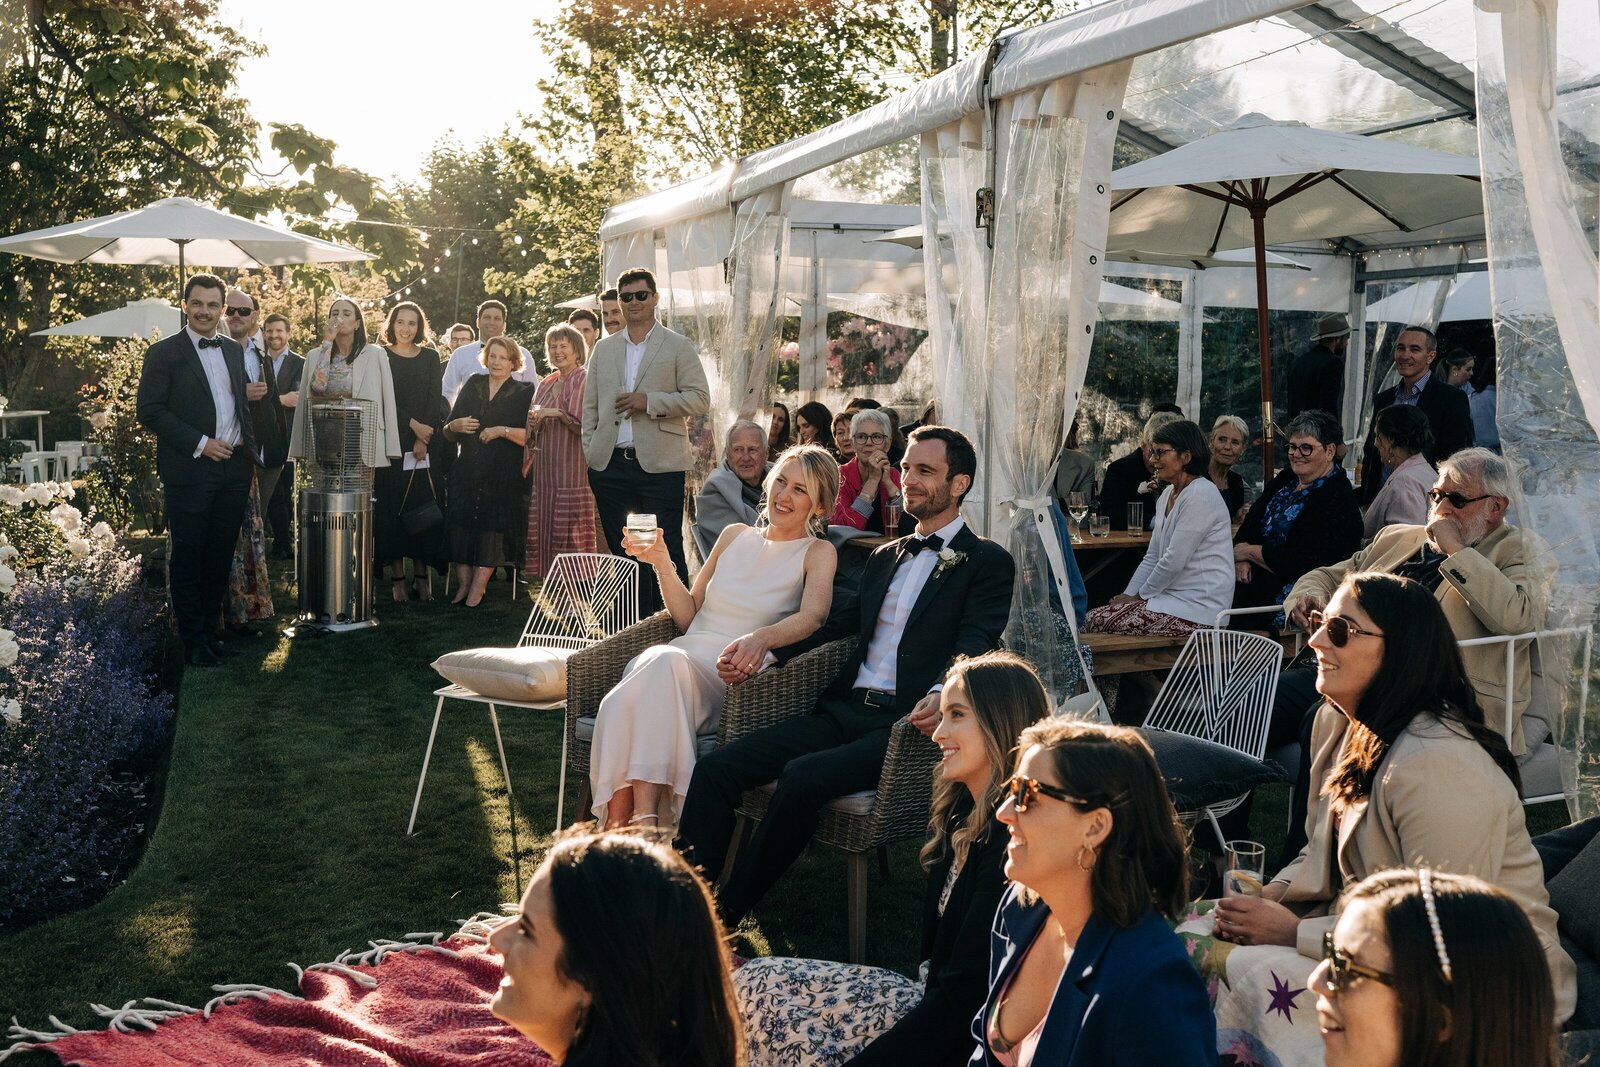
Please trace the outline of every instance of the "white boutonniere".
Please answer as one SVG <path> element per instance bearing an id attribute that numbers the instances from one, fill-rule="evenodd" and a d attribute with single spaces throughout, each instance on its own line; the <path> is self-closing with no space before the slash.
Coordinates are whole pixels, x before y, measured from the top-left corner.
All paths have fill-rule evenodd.
<path id="1" fill-rule="evenodd" d="M 967 557 L 966 553 L 946 547 L 939 551 L 934 575 L 937 576 L 965 561 Z"/>

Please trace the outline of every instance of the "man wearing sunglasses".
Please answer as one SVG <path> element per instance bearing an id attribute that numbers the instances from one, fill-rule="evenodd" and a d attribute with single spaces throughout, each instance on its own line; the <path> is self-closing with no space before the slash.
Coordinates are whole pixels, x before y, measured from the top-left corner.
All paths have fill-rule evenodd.
<path id="1" fill-rule="evenodd" d="M 1435 594 L 1458 640 L 1525 633 L 1541 625 L 1553 572 L 1551 558 L 1536 537 L 1505 520 L 1514 484 L 1506 460 L 1484 448 L 1467 448 L 1440 462 L 1426 525 L 1385 526 L 1368 546 L 1342 563 L 1308 572 L 1291 588 L 1284 605 L 1290 620 L 1309 632 L 1345 575 L 1363 571 L 1392 572 L 1421 582 Z M 1293 740 L 1295 730 L 1301 731 L 1301 785 L 1292 791 L 1290 855 L 1302 844 L 1310 750 L 1309 727 L 1319 702 L 1315 689 L 1315 668 L 1296 665 L 1282 671 L 1274 707 L 1268 747 Z M 1461 648 L 1464 664 L 1490 728 L 1501 731 L 1507 716 L 1505 650 L 1501 644 Z M 1520 757 L 1529 749 L 1522 720 L 1532 692 L 1530 644 L 1520 643 L 1513 657 L 1511 750 Z M 1338 645 L 1340 635 L 1329 624 L 1329 637 Z"/>
<path id="2" fill-rule="evenodd" d="M 582 440 L 598 515 L 608 546 L 621 555 L 623 529 L 628 513 L 653 514 L 678 576 L 688 582 L 682 539 L 686 471 L 692 464 L 689 421 L 709 410 L 709 385 L 694 342 L 655 321 L 659 297 L 654 273 L 641 267 L 622 272 L 616 288 L 626 328 L 599 340 L 589 356 L 584 397 Z M 640 611 L 645 615 L 660 609 L 662 601 L 652 569 L 643 568 L 640 579 Z"/>
<path id="3" fill-rule="evenodd" d="M 247 382 L 246 393 L 250 408 L 260 468 L 256 471 L 262 508 L 271 499 L 288 456 L 289 424 L 286 410 L 279 401 L 275 376 L 270 371 L 269 355 L 259 326 L 259 305 L 252 295 L 234 288 L 228 291 L 224 311 L 224 323 L 230 337 L 241 345 Z"/>
<path id="4" fill-rule="evenodd" d="M 1396 341 L 1392 360 L 1400 381 L 1395 386 L 1380 391 L 1374 399 L 1373 414 L 1395 404 L 1418 407 L 1428 418 L 1434 439 L 1433 446 L 1423 453 L 1429 462 L 1437 468 L 1440 460 L 1475 443 L 1470 405 L 1464 392 L 1449 385 L 1442 374 L 1433 374 L 1438 355 L 1436 335 L 1427 328 L 1412 326 L 1402 331 Z M 1364 447 L 1362 463 L 1362 483 L 1358 490 L 1360 504 L 1366 506 L 1374 499 L 1388 474 L 1377 448 L 1373 431 L 1369 430 Z"/>

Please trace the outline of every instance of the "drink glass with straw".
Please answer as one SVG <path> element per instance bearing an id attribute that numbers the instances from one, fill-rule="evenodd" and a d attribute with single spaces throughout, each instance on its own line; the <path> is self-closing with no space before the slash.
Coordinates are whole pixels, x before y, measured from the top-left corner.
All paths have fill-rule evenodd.
<path id="1" fill-rule="evenodd" d="M 1260 898 L 1265 882 L 1265 845 L 1244 839 L 1227 842 L 1223 886 L 1223 897 L 1245 897 Z"/>

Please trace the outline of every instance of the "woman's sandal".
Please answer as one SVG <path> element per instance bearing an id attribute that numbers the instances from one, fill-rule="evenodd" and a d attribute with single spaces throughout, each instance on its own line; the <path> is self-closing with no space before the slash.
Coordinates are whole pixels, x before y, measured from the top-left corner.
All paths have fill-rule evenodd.
<path id="1" fill-rule="evenodd" d="M 411 599 L 423 602 L 434 600 L 427 578 L 414 577 L 411 582 L 410 591 Z"/>
<path id="2" fill-rule="evenodd" d="M 403 577 L 391 578 L 392 588 L 391 594 L 394 601 L 398 603 L 402 603 L 409 600 L 406 589 L 406 584 L 407 580 Z"/>

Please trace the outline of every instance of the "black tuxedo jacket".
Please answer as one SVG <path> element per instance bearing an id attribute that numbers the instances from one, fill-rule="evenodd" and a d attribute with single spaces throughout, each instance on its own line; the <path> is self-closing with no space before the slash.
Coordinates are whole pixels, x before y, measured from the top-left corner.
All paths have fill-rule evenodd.
<path id="1" fill-rule="evenodd" d="M 1462 390 L 1449 384 L 1436 374 L 1429 378 L 1416 404 L 1427 417 L 1434 437 L 1433 447 L 1424 453 L 1429 463 L 1436 466 L 1439 461 L 1476 442 L 1468 398 Z M 1359 492 L 1360 503 L 1365 506 L 1375 498 L 1384 481 L 1383 464 L 1375 444 L 1373 429 L 1369 429 L 1364 445 L 1362 467 L 1362 485 Z M 1372 409 L 1374 414 L 1393 404 L 1399 385 L 1378 392 Z"/>
<path id="2" fill-rule="evenodd" d="M 262 380 L 269 387 L 266 396 L 250 404 L 252 427 L 257 445 L 261 451 L 261 466 L 268 468 L 280 467 L 287 459 L 290 433 L 289 410 L 282 406 L 277 376 L 272 372 L 271 357 L 263 350 L 258 350 L 262 368 Z M 290 369 L 286 355 L 283 371 Z"/>
<path id="3" fill-rule="evenodd" d="M 201 484 L 227 465 L 194 455 L 202 436 L 210 437 L 216 434 L 216 411 L 205 369 L 186 329 L 175 334 L 157 341 L 146 350 L 137 394 L 136 413 L 139 422 L 157 436 L 157 469 L 165 489 Z M 233 388 L 235 408 L 241 429 L 241 446 L 252 459 L 257 453 L 249 402 L 246 398 L 243 350 L 237 342 L 223 336 L 221 349 Z"/>
<path id="4" fill-rule="evenodd" d="M 1014 564 L 1010 553 L 993 542 L 978 536 L 965 524 L 947 547 L 966 556 L 961 562 L 929 576 L 910 613 L 897 650 L 896 711 L 906 715 L 942 676 L 957 656 L 973 656 L 996 649 L 1008 621 L 1013 592 Z M 780 664 L 805 650 L 844 636 L 860 637 L 853 654 L 830 683 L 825 696 L 848 699 L 872 638 L 906 537 L 876 548 L 862 573 L 858 597 L 830 615 L 828 622 L 805 641 L 773 651 Z"/>
<path id="5" fill-rule="evenodd" d="M 287 349 L 276 375 L 276 390 L 279 395 L 299 390 L 305 362 L 304 356 Z M 271 364 L 271 357 L 267 356 L 268 363 Z"/>

